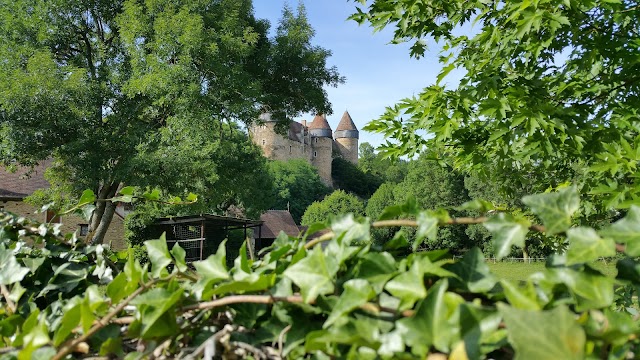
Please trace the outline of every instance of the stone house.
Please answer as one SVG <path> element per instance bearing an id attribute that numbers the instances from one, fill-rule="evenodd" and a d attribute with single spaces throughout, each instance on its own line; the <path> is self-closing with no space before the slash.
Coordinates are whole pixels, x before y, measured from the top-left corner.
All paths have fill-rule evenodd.
<path id="1" fill-rule="evenodd" d="M 349 113 L 345 111 L 334 133 L 325 115 L 316 115 L 308 126 L 306 119 L 301 122 L 292 121 L 289 126 L 288 133 L 285 137 L 275 131 L 276 121 L 272 120 L 270 114 L 266 113 L 260 117 L 260 124 L 250 127 L 249 131 L 253 142 L 262 148 L 265 156 L 270 159 L 285 161 L 293 159 L 304 159 L 317 169 L 320 176 L 327 185 L 332 186 L 331 166 L 334 156 L 340 156 L 357 165 L 358 157 L 358 145 L 359 133 Z"/>
<path id="2" fill-rule="evenodd" d="M 88 222 L 81 217 L 73 214 L 61 216 L 56 216 L 51 210 L 40 214 L 39 207 L 24 202 L 25 198 L 37 190 L 48 188 L 50 185 L 44 177 L 44 173 L 51 162 L 46 160 L 32 169 L 20 168 L 15 172 L 10 172 L 0 168 L 0 210 L 7 211 L 39 222 L 56 223 L 61 223 L 61 230 L 64 234 L 75 232 L 81 237 L 86 235 L 88 231 Z M 110 244 L 112 249 L 117 250 L 126 249 L 127 245 L 124 240 L 124 220 L 125 212 L 123 206 L 119 206 L 116 211 L 111 224 L 105 236 L 104 244 Z"/>

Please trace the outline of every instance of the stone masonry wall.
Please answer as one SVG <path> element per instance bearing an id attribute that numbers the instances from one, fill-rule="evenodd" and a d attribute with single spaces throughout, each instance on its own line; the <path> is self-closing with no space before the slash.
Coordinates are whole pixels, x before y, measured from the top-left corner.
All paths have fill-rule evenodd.
<path id="1" fill-rule="evenodd" d="M 358 139 L 354 138 L 338 138 L 336 140 L 339 149 L 344 158 L 349 161 L 355 165 L 357 165 L 358 161 Z"/>

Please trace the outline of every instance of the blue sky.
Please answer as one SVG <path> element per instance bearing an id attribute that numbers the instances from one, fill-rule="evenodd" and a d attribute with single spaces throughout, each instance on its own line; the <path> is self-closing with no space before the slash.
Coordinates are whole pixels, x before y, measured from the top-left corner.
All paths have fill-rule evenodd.
<path id="1" fill-rule="evenodd" d="M 329 124 L 335 129 L 344 111 L 348 110 L 357 127 L 361 129 L 369 121 L 379 117 L 384 111 L 385 107 L 395 104 L 398 100 L 417 94 L 425 87 L 434 83 L 441 67 L 437 60 L 438 53 L 433 46 L 424 58 L 416 60 L 409 57 L 409 44 L 394 45 L 388 44 L 392 37 L 391 29 L 376 33 L 367 25 L 360 26 L 355 22 L 347 19 L 355 10 L 355 2 L 346 0 L 304 0 L 309 20 L 316 33 L 313 43 L 331 50 L 333 54 L 329 61 L 329 65 L 335 65 L 341 74 L 346 77 L 346 82 L 337 88 L 326 88 L 335 113 L 328 116 Z M 271 22 L 272 29 L 276 27 L 285 3 L 296 9 L 298 0 L 253 0 L 256 17 L 267 19 Z M 382 144 L 383 136 L 360 131 L 360 142 L 369 142 L 375 146 Z M 311 116 L 307 115 L 300 118 L 310 120 Z"/>

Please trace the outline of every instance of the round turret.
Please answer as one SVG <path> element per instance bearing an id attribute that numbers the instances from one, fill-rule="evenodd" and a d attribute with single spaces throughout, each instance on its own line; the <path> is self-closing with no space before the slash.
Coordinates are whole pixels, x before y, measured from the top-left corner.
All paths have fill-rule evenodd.
<path id="1" fill-rule="evenodd" d="M 313 120 L 309 127 L 309 132 L 312 137 L 325 137 L 332 138 L 332 132 L 331 128 L 328 123 L 326 117 L 323 115 L 316 115 Z"/>
<path id="2" fill-rule="evenodd" d="M 359 133 L 349 113 L 345 111 L 335 132 L 335 138 L 339 149 L 343 157 L 354 164 L 357 164 L 358 160 L 358 145 Z"/>

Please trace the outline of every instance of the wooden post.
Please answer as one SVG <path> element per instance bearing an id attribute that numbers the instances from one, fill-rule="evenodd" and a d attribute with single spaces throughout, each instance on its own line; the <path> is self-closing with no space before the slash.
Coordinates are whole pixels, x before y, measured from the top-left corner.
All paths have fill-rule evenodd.
<path id="1" fill-rule="evenodd" d="M 201 220 L 200 243 L 200 260 L 203 260 L 204 241 L 204 220 Z"/>

